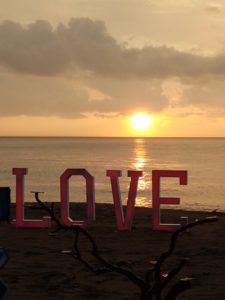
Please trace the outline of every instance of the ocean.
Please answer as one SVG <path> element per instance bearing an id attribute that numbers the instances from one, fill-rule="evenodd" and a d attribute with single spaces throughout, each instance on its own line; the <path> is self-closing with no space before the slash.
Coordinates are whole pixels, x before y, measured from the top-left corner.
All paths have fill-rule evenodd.
<path id="1" fill-rule="evenodd" d="M 94 138 L 40 137 L 0 137 L 0 186 L 9 186 L 11 190 L 11 201 L 15 203 L 15 177 L 12 173 L 12 168 L 28 168 L 28 173 L 25 177 L 25 201 L 34 201 L 33 196 L 29 191 L 40 191 L 44 192 L 41 198 L 45 201 L 60 201 L 60 175 L 68 168 L 85 168 L 95 179 L 95 195 L 96 203 L 113 203 L 110 180 L 106 175 L 106 170 L 121 170 L 123 176 L 119 178 L 122 202 L 126 204 L 130 180 L 127 176 L 127 170 L 143 170 L 143 176 L 139 180 L 136 206 L 152 207 L 152 170 L 186 170 L 188 174 L 188 185 L 179 185 L 178 178 L 162 178 L 161 183 L 161 197 L 180 197 L 180 205 L 170 208 L 178 208 L 189 210 L 211 211 L 212 210 L 225 211 L 225 138 Z M 77 175 L 70 178 L 69 189 L 70 202 L 85 202 L 85 180 Z"/>

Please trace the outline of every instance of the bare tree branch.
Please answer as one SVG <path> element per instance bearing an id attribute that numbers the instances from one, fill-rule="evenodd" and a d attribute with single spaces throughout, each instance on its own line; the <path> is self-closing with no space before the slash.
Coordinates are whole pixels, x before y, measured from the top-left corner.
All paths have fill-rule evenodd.
<path id="1" fill-rule="evenodd" d="M 139 278 L 137 275 L 129 270 L 122 268 L 105 260 L 99 252 L 96 242 L 88 232 L 87 230 L 82 227 L 77 225 L 67 226 L 63 225 L 59 219 L 55 216 L 54 209 L 54 204 L 52 203 L 50 208 L 39 199 L 39 192 L 34 192 L 36 200 L 43 209 L 48 213 L 52 220 L 56 223 L 57 227 L 52 233 L 62 230 L 70 230 L 74 232 L 73 250 L 71 252 L 72 257 L 77 259 L 86 267 L 95 274 L 99 274 L 108 271 L 113 271 L 125 276 L 140 289 L 141 293 L 140 300 L 174 300 L 182 292 L 189 288 L 190 288 L 190 278 L 182 279 L 174 284 L 165 297 L 162 296 L 163 289 L 169 284 L 180 271 L 186 263 L 187 259 L 182 259 L 178 264 L 178 265 L 171 270 L 166 277 L 163 278 L 161 269 L 163 264 L 171 255 L 174 251 L 176 246 L 177 240 L 181 233 L 186 231 L 186 230 L 199 225 L 218 221 L 218 217 L 210 217 L 193 222 L 178 229 L 172 234 L 168 250 L 161 254 L 153 269 L 149 270 L 145 273 L 144 279 Z M 91 249 L 91 253 L 95 259 L 105 268 L 101 269 L 95 269 L 83 256 L 79 246 L 79 240 L 81 234 L 89 241 L 92 247 Z"/>
<path id="2" fill-rule="evenodd" d="M 216 216 L 211 216 L 213 217 L 208 217 L 204 219 L 193 222 L 181 227 L 174 232 L 173 233 L 171 237 L 169 248 L 169 249 L 160 256 L 155 266 L 154 270 L 155 276 L 155 280 L 159 280 L 161 272 L 161 267 L 162 265 L 165 261 L 173 252 L 176 246 L 176 243 L 178 238 L 181 233 L 186 231 L 186 230 L 202 224 L 204 224 L 218 221 L 218 217 Z"/>
<path id="3" fill-rule="evenodd" d="M 99 253 L 99 251 L 96 243 L 89 233 L 83 227 L 76 225 L 71 226 L 67 226 L 63 225 L 60 221 L 55 215 L 54 211 L 50 209 L 40 200 L 38 196 L 38 192 L 35 192 L 35 198 L 36 200 L 44 210 L 48 213 L 52 220 L 56 222 L 57 228 L 52 233 L 56 232 L 60 230 L 70 230 L 74 232 L 75 234 L 74 242 L 73 244 L 74 248 L 73 255 L 75 257 L 80 261 L 90 270 L 95 273 L 99 273 L 99 271 L 98 270 L 94 270 L 91 266 L 87 261 L 83 259 L 81 253 L 79 249 L 79 238 L 81 232 L 91 244 L 92 245 L 92 249 L 91 253 L 103 266 L 112 271 L 114 271 L 126 276 L 126 277 L 141 289 L 141 290 L 146 288 L 146 283 L 132 272 L 128 270 L 112 264 L 106 261 Z"/>

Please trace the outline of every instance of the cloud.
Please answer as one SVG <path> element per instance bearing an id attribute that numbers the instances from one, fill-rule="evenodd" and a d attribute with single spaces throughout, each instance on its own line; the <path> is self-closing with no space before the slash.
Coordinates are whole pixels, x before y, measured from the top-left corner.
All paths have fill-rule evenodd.
<path id="1" fill-rule="evenodd" d="M 140 79 L 179 77 L 197 77 L 210 74 L 213 75 L 225 73 L 225 52 L 211 57 L 198 55 L 180 51 L 172 47 L 162 46 L 146 46 L 142 48 L 127 48 L 124 44 L 120 44 L 108 33 L 104 22 L 100 21 L 94 21 L 88 18 L 80 18 L 76 19 L 71 19 L 68 25 L 60 24 L 54 29 L 49 22 L 40 20 L 26 26 L 10 21 L 6 21 L 0 24 L 0 64 L 18 72 L 43 76 L 51 76 L 64 73 L 69 70 L 73 72 L 85 71 L 90 72 L 90 74 L 112 78 L 128 79 L 133 78 Z"/>
<path id="2" fill-rule="evenodd" d="M 162 46 L 146 46 L 142 48 L 127 48 L 125 44 L 119 44 L 108 32 L 103 21 L 94 21 L 88 18 L 80 18 L 78 19 L 71 19 L 68 25 L 60 24 L 54 28 L 48 21 L 38 21 L 26 26 L 10 21 L 6 21 L 0 24 L 0 90 L 1 94 L 0 103 L 1 107 L 0 116 L 15 116 L 19 115 L 38 116 L 59 116 L 65 118 L 83 118 L 90 113 L 100 117 L 114 117 L 120 115 L 127 115 L 135 111 L 142 110 L 152 113 L 158 113 L 167 109 L 184 107 L 185 114 L 188 114 L 188 107 L 191 107 L 190 114 L 201 111 L 205 107 L 209 111 L 220 114 L 224 113 L 225 52 L 214 56 L 203 56 L 179 51 L 172 47 Z"/>
<path id="3" fill-rule="evenodd" d="M 34 23 L 27 26 L 26 28 L 21 26 L 20 24 L 9 21 L 5 21 L 0 26 L 0 63 L 5 66 L 17 71 L 29 74 L 44 75 L 53 75 L 62 72 L 68 65 L 68 59 L 69 55 L 65 53 L 66 50 L 63 44 L 53 30 L 50 24 L 46 21 L 37 21 Z"/>
<path id="4" fill-rule="evenodd" d="M 225 93 L 224 84 L 225 76 L 223 76 L 220 81 L 216 78 L 212 79 L 209 81 L 205 81 L 199 82 L 197 86 L 192 84 L 186 90 L 185 96 L 183 100 L 183 105 L 194 105 L 205 110 L 210 112 L 210 107 L 215 113 L 215 110 L 218 110 L 218 115 L 221 114 L 225 115 Z"/>
<path id="5" fill-rule="evenodd" d="M 204 115 L 208 117 L 220 117 L 225 116 L 225 91 L 224 84 L 225 76 L 219 76 L 221 77 L 210 78 L 206 78 L 199 80 L 194 81 L 192 80 L 182 81 L 177 79 L 177 78 L 164 81 L 162 85 L 163 93 L 167 98 L 169 103 L 168 104 L 167 109 L 177 115 L 181 115 L 185 116 L 192 115 Z"/>
<path id="6" fill-rule="evenodd" d="M 0 104 L 1 108 L 0 112 L 0 116 L 14 116 L 18 115 L 39 116 L 59 116 L 65 118 L 81 118 L 90 113 L 103 117 L 113 117 L 116 115 L 126 115 L 137 110 L 144 110 L 154 112 L 159 112 L 167 105 L 168 101 L 166 97 L 161 94 L 161 85 L 159 81 L 152 82 L 128 81 L 124 82 L 112 80 L 100 79 L 82 81 L 72 78 L 70 79 L 57 76 L 49 76 L 47 77 L 41 76 L 13 74 L 9 72 L 0 73 Z"/>
<path id="7" fill-rule="evenodd" d="M 87 111 L 88 99 L 87 94 L 78 83 L 70 84 L 67 80 L 56 77 L 39 77 L 28 75 L 21 76 L 17 74 L 16 75 L 5 72 L 4 77 L 0 75 L 0 90 L 1 94 L 0 101 L 0 116 L 16 116 L 20 115 L 33 116 L 57 116 L 69 118 L 80 118 L 84 117 L 83 111 Z"/>

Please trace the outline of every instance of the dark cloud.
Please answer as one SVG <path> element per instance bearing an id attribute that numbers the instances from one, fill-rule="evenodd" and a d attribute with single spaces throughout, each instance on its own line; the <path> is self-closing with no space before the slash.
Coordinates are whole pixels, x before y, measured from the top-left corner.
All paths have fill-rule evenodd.
<path id="1" fill-rule="evenodd" d="M 55 115 L 67 118 L 81 118 L 90 113 L 100 117 L 114 117 L 120 115 L 126 115 L 138 110 L 143 110 L 152 113 L 157 113 L 169 107 L 185 107 L 192 106 L 201 108 L 204 106 L 215 111 L 221 112 L 224 106 L 225 55 L 224 53 L 209 57 L 182 52 L 170 47 L 163 46 L 159 47 L 147 46 L 141 49 L 135 48 L 130 49 L 118 43 L 108 32 L 103 22 L 91 20 L 87 18 L 71 19 L 68 25 L 60 24 L 54 29 L 47 21 L 38 21 L 26 26 L 10 21 L 6 21 L 0 24 L 0 103 L 1 107 L 0 116 L 14 116 L 18 115 L 41 116 Z"/>
<path id="2" fill-rule="evenodd" d="M 5 21 L 0 26 L 0 63 L 3 65 L 20 72 L 39 75 L 53 75 L 61 72 L 68 67 L 69 61 L 69 56 L 63 43 L 59 38 L 49 23 L 45 21 L 38 21 L 26 27 L 22 27 L 20 24 L 9 21 Z"/>
<path id="3" fill-rule="evenodd" d="M 26 26 L 10 21 L 6 21 L 0 24 L 0 64 L 19 72 L 38 75 L 56 75 L 64 72 L 69 69 L 89 71 L 95 75 L 120 78 L 166 78 L 174 76 L 180 77 L 185 76 L 195 77 L 210 74 L 225 74 L 225 53 L 213 57 L 209 57 L 197 55 L 179 51 L 174 48 L 163 46 L 159 47 L 147 46 L 141 49 L 135 48 L 130 49 L 125 46 L 120 44 L 108 33 L 104 23 L 100 21 L 94 21 L 88 18 L 80 18 L 71 20 L 68 25 L 60 24 L 54 29 L 48 21 L 38 21 Z"/>

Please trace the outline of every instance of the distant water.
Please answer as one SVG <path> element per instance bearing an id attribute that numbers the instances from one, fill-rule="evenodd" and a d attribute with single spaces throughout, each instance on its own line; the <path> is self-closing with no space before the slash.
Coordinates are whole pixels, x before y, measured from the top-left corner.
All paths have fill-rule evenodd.
<path id="1" fill-rule="evenodd" d="M 33 197 L 30 190 L 46 192 L 41 198 L 45 201 L 60 201 L 60 191 L 59 178 L 66 168 L 84 168 L 95 177 L 95 194 L 96 202 L 103 203 L 112 203 L 112 197 L 110 179 L 106 175 L 106 170 L 111 169 L 122 170 L 123 175 L 120 179 L 120 185 L 122 200 L 126 203 L 129 181 L 127 170 L 143 169 L 143 176 L 140 180 L 137 199 L 137 206 L 151 206 L 152 192 L 152 170 L 188 170 L 188 186 L 180 186 L 178 179 L 173 178 L 163 179 L 161 185 L 162 189 L 161 196 L 179 197 L 181 201 L 180 208 L 192 210 L 217 210 L 225 211 L 225 139 L 220 138 L 123 138 L 11 138 L 1 137 L 0 142 L 0 186 L 10 186 L 12 193 L 12 202 L 15 202 L 15 175 L 12 175 L 12 168 L 19 167 L 28 168 L 28 173 L 25 177 L 25 201 L 31 201 Z M 71 177 L 70 182 L 70 201 L 85 201 L 85 189 L 84 180 L 79 177 Z"/>

